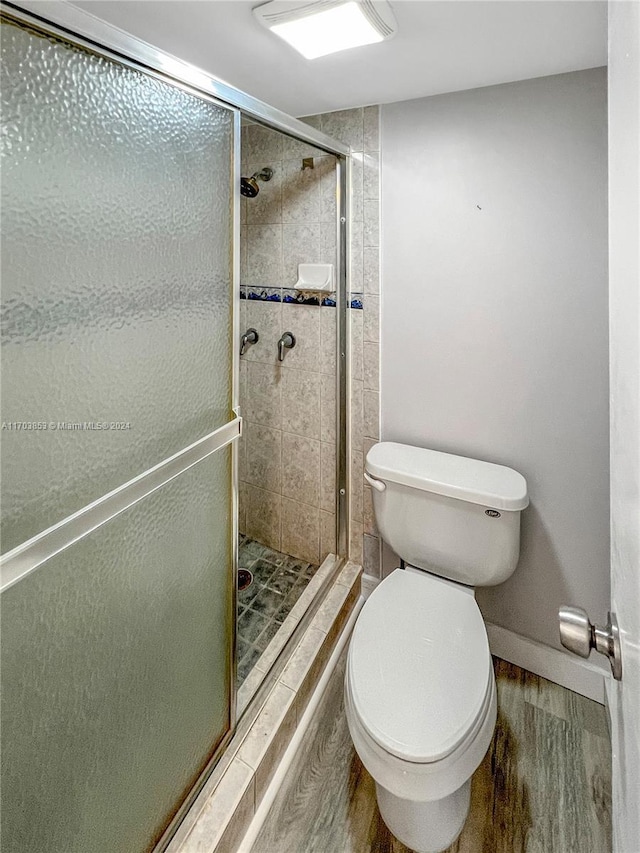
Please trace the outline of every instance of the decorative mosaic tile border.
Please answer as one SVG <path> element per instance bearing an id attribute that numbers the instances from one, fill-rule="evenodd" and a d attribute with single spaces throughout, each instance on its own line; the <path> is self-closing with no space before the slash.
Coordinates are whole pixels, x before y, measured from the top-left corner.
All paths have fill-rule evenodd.
<path id="1" fill-rule="evenodd" d="M 326 307 L 336 307 L 336 293 L 332 292 L 322 297 L 312 292 L 289 288 L 264 287 L 243 285 L 240 289 L 240 298 L 250 300 L 321 306 Z M 350 303 L 351 309 L 363 309 L 363 293 L 352 293 Z"/>

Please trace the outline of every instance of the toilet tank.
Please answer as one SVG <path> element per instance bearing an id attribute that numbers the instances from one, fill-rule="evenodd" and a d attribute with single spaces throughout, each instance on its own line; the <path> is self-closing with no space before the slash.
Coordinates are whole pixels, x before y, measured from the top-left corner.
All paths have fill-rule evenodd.
<path id="1" fill-rule="evenodd" d="M 473 586 L 489 586 L 501 583 L 513 573 L 518 563 L 520 547 L 520 515 L 528 505 L 527 483 L 522 475 L 508 467 L 432 450 L 390 442 L 382 442 L 373 446 L 366 456 L 365 477 L 372 486 L 373 505 L 378 528 L 382 537 L 406 563 L 454 581 Z"/>

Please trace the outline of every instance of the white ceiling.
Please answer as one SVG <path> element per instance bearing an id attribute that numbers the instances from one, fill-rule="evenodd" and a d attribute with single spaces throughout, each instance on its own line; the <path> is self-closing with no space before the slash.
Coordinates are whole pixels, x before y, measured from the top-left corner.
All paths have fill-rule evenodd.
<path id="1" fill-rule="evenodd" d="M 607 59 L 607 3 L 588 0 L 390 0 L 398 22 L 398 35 L 388 41 L 309 61 L 262 27 L 254 18 L 251 11 L 261 0 L 78 0 L 73 4 L 295 116 L 379 103 L 384 103 L 606 65 Z"/>

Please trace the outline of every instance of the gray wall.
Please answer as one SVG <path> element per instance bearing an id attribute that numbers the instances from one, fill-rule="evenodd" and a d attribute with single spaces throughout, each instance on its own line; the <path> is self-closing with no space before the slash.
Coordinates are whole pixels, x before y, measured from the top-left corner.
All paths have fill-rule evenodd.
<path id="1" fill-rule="evenodd" d="M 382 106 L 382 258 L 381 381 L 382 437 L 505 464 L 522 472 L 529 484 L 531 504 L 524 514 L 521 560 L 514 576 L 501 586 L 479 591 L 478 599 L 487 620 L 557 648 L 557 606 L 567 602 L 586 607 L 593 619 L 605 619 L 609 600 L 608 329 L 607 282 L 607 135 L 606 68 L 584 71 Z"/>

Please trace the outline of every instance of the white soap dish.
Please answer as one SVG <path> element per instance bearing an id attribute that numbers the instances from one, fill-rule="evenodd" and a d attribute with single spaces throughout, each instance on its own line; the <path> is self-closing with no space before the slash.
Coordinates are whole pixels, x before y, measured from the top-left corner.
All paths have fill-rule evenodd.
<path id="1" fill-rule="evenodd" d="M 298 264 L 298 280 L 295 285 L 297 290 L 332 292 L 334 289 L 334 277 L 333 264 Z"/>

